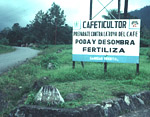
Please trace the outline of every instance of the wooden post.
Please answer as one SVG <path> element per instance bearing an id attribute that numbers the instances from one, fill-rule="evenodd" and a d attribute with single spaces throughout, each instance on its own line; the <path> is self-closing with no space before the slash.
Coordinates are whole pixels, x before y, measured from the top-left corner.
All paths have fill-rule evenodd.
<path id="1" fill-rule="evenodd" d="M 140 63 L 136 64 L 136 74 L 139 75 L 139 64 Z"/>
<path id="2" fill-rule="evenodd" d="M 75 61 L 73 61 L 73 69 L 75 69 Z"/>
<path id="3" fill-rule="evenodd" d="M 90 15 L 89 20 L 92 20 L 92 8 L 93 0 L 90 0 Z"/>
<path id="4" fill-rule="evenodd" d="M 90 15 L 89 20 L 92 20 L 92 8 L 93 0 L 90 0 Z M 73 70 L 75 67 L 75 61 L 73 61 Z M 82 60 L 81 63 L 81 64 L 84 69 L 84 64 Z"/>
<path id="5" fill-rule="evenodd" d="M 124 11 L 124 18 L 127 19 L 128 9 L 128 0 L 125 0 L 125 4 Z"/>
<path id="6" fill-rule="evenodd" d="M 124 18 L 127 19 L 128 9 L 128 0 L 125 0 L 124 15 Z M 139 74 L 139 64 L 140 63 L 136 64 L 136 74 Z"/>
<path id="7" fill-rule="evenodd" d="M 84 69 L 84 64 L 81 60 L 81 64 Z"/>
<path id="8" fill-rule="evenodd" d="M 107 71 L 107 62 L 105 62 L 104 65 L 104 73 L 108 72 Z"/>
<path id="9" fill-rule="evenodd" d="M 120 19 L 120 8 L 121 2 L 122 1 L 118 0 L 118 19 Z"/>

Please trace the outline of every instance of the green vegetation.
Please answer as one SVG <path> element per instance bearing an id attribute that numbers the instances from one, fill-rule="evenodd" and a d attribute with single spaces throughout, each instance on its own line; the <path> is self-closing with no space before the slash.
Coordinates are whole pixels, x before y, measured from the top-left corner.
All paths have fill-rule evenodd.
<path id="1" fill-rule="evenodd" d="M 140 43 L 141 47 L 147 47 L 147 48 L 141 48 L 140 55 L 140 74 L 136 75 L 136 64 L 118 64 L 108 63 L 108 72 L 104 74 L 104 67 L 103 63 L 85 63 L 85 68 L 82 67 L 80 62 L 76 62 L 76 68 L 72 69 L 72 45 L 45 45 L 39 47 L 42 51 L 39 56 L 18 67 L 13 69 L 2 76 L 0 76 L 0 96 L 4 98 L 7 108 L 0 112 L 0 116 L 7 116 L 10 111 L 16 106 L 17 106 L 18 100 L 22 99 L 22 97 L 28 97 L 24 103 L 27 104 L 34 104 L 34 97 L 38 90 L 34 86 L 35 83 L 45 85 L 52 85 L 57 87 L 60 91 L 63 97 L 69 93 L 75 92 L 83 94 L 83 99 L 81 100 L 66 102 L 58 107 L 71 108 L 84 105 L 95 103 L 101 103 L 103 100 L 115 98 L 123 94 L 131 94 L 139 92 L 145 90 L 150 90 L 150 48 L 147 46 L 150 46 L 150 31 L 149 27 L 147 27 L 143 24 L 149 23 L 149 20 L 146 20 L 148 15 L 144 15 L 147 17 L 145 18 L 142 16 L 141 37 Z M 49 8 L 45 14 L 42 10 L 37 13 L 33 21 L 25 27 L 21 27 L 19 23 L 15 23 L 11 28 L 4 28 L 0 33 L 0 50 L 0 54 L 8 52 L 15 50 L 11 47 L 2 45 L 19 45 L 33 43 L 36 45 L 45 44 L 71 44 L 72 38 L 72 27 L 64 23 L 66 19 L 64 12 L 60 7 L 60 6 L 53 3 L 50 9 Z M 128 18 L 134 18 L 136 17 L 141 18 L 136 15 L 137 14 L 132 12 L 131 14 L 128 14 Z M 116 17 L 118 16 L 116 9 L 109 11 Z M 113 19 L 113 17 L 109 14 L 103 17 L 106 19 Z M 48 69 L 47 67 L 49 63 L 53 63 L 53 69 Z M 148 10 L 150 7 L 146 7 L 147 11 L 142 14 L 149 13 Z M 0 99 L 0 105 L 5 105 L 1 101 Z M 59 50 L 63 51 L 59 53 L 56 52 Z M 121 14 L 121 18 L 123 18 L 123 14 Z"/>
<path id="2" fill-rule="evenodd" d="M 150 48 L 141 48 L 140 55 L 140 74 L 136 75 L 136 64 L 116 64 L 108 63 L 108 72 L 104 73 L 104 69 L 103 63 L 85 63 L 85 68 L 82 67 L 80 62 L 76 62 L 76 68 L 72 70 L 72 49 L 71 45 L 58 45 L 56 46 L 51 45 L 47 46 L 40 47 L 45 49 L 35 58 L 31 60 L 27 63 L 20 66 L 14 69 L 0 77 L 0 91 L 5 95 L 5 99 L 7 99 L 8 104 L 8 108 L 1 113 L 2 116 L 5 113 L 7 113 L 17 105 L 17 101 L 21 99 L 24 94 L 29 96 L 28 97 L 24 104 L 34 104 L 34 97 L 38 90 L 33 87 L 35 82 L 42 82 L 42 85 L 52 85 L 57 87 L 64 98 L 66 94 L 73 92 L 77 92 L 83 94 L 83 99 L 81 100 L 67 102 L 59 106 L 60 107 L 71 108 L 75 107 L 89 104 L 94 103 L 101 103 L 103 100 L 115 98 L 122 94 L 131 94 L 139 92 L 145 90 L 150 90 L 150 71 L 149 73 L 150 65 L 150 61 L 147 54 Z M 53 63 L 55 67 L 52 69 L 47 69 L 47 63 Z M 57 53 L 58 50 L 62 50 L 63 52 Z"/>
<path id="3" fill-rule="evenodd" d="M 129 13 L 133 16 L 134 16 L 138 17 L 140 20 L 141 18 L 141 20 L 144 24 L 146 28 L 150 29 L 150 24 L 149 20 L 150 22 L 150 17 L 148 17 L 150 10 L 150 4 L 148 7 L 148 5 L 138 10 L 136 10 Z M 150 34 L 149 35 L 150 37 Z"/>
<path id="4" fill-rule="evenodd" d="M 141 38 L 140 40 L 140 44 L 142 47 L 146 47 L 150 46 L 150 39 Z"/>
<path id="5" fill-rule="evenodd" d="M 0 54 L 5 53 L 11 52 L 15 50 L 16 49 L 9 46 L 0 45 Z"/>
<path id="6" fill-rule="evenodd" d="M 1 31 L 0 32 L 0 44 L 11 45 L 16 46 L 20 46 L 20 45 L 33 43 L 36 44 L 71 44 L 72 38 L 72 27 L 71 27 L 65 23 L 66 19 L 66 17 L 64 11 L 65 10 L 62 10 L 60 6 L 54 3 L 53 3 L 51 7 L 45 12 L 44 13 L 41 9 L 36 15 L 35 13 L 35 18 L 34 18 L 29 25 L 28 23 L 26 27 L 21 27 L 19 23 L 15 23 L 11 28 L 5 28 Z"/>

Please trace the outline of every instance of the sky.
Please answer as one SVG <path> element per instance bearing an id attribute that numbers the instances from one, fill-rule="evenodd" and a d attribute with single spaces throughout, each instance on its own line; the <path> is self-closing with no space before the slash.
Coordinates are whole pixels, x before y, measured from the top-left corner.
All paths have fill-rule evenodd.
<path id="1" fill-rule="evenodd" d="M 61 7 L 62 11 L 63 9 L 66 16 L 66 23 L 72 26 L 74 20 L 84 19 L 88 20 L 89 18 L 89 14 L 90 0 L 0 0 L 0 30 L 4 28 L 5 27 L 13 27 L 11 26 L 15 23 L 19 23 L 20 25 L 20 26 L 24 27 L 28 24 L 34 19 L 36 13 L 41 10 L 45 12 L 50 8 L 53 2 L 54 2 Z M 150 5 L 150 0 L 129 0 L 128 11 L 131 11 L 142 8 L 145 6 L 146 6 Z M 99 0 L 105 7 L 110 1 L 112 1 L 107 8 L 108 10 L 113 9 L 117 9 L 118 5 L 118 0 Z M 104 8 L 103 7 L 98 1 L 98 0 L 93 0 L 93 17 L 102 9 Z M 102 15 L 106 15 L 107 14 L 106 10 L 104 10 L 97 16 L 93 19 L 96 20 L 102 20 Z M 124 1 L 126 0 L 121 0 L 121 9 L 122 13 L 124 9 Z"/>

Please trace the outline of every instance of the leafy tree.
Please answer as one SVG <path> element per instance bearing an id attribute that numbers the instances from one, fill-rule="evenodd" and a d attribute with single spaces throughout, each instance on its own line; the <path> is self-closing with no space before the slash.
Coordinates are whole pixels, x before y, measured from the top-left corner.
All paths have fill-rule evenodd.
<path id="1" fill-rule="evenodd" d="M 7 45 L 9 44 L 9 40 L 7 39 L 8 33 L 12 30 L 8 27 L 4 28 L 0 33 L 0 44 Z"/>
<path id="2" fill-rule="evenodd" d="M 34 35 L 36 38 L 36 42 L 39 43 L 40 43 L 40 40 L 41 42 L 45 32 L 44 29 L 45 27 L 42 22 L 43 22 L 44 13 L 41 9 L 35 16 L 35 18 L 30 26 L 31 26 L 30 29 L 30 31 L 33 33 L 30 35 Z"/>
<path id="3" fill-rule="evenodd" d="M 21 29 L 20 25 L 18 24 L 20 23 L 15 23 L 12 27 L 12 31 L 18 32 L 17 31 L 19 32 Z"/>
<path id="4" fill-rule="evenodd" d="M 41 9 L 36 15 L 34 21 L 32 22 L 37 22 L 41 24 L 43 20 L 44 14 L 44 13 Z"/>
<path id="5" fill-rule="evenodd" d="M 12 30 L 8 27 L 4 28 L 1 32 L 1 34 L 2 38 L 3 38 L 7 37 L 8 33 Z"/>
<path id="6" fill-rule="evenodd" d="M 66 24 L 64 25 L 66 26 L 62 26 L 59 31 L 60 31 L 58 37 L 58 42 L 56 43 L 61 44 L 71 44 L 72 42 L 72 27 L 71 27 Z"/>
<path id="7" fill-rule="evenodd" d="M 9 44 L 9 40 L 8 39 L 4 37 L 5 38 L 1 38 L 0 40 L 0 44 L 3 45 L 8 45 Z"/>
<path id="8" fill-rule="evenodd" d="M 8 30 L 5 29 L 3 32 L 0 32 L 0 39 L 3 38 L 6 40 L 7 39 L 9 40 L 9 44 L 12 45 L 19 45 L 27 43 L 31 43 L 46 44 L 56 44 L 67 43 L 71 43 L 72 39 L 72 27 L 69 26 L 65 24 L 66 17 L 64 14 L 64 10 L 61 9 L 60 6 L 53 3 L 50 9 L 49 8 L 45 14 L 41 9 L 37 14 L 36 13 L 34 20 L 29 24 L 25 27 L 22 27 L 18 24 L 20 23 L 15 23 L 12 27 L 12 29 Z"/>
<path id="9" fill-rule="evenodd" d="M 38 39 L 33 35 L 25 35 L 23 38 L 22 43 L 25 43 L 23 44 L 28 43 L 28 44 L 31 43 L 36 43 L 36 39 Z"/>
<path id="10" fill-rule="evenodd" d="M 47 13 L 50 17 L 51 19 L 51 23 L 54 25 L 61 26 L 65 24 L 65 22 L 66 18 L 65 20 L 64 10 L 61 10 L 60 6 L 59 6 L 54 3 L 53 3 L 51 8 L 49 9 Z"/>
<path id="11" fill-rule="evenodd" d="M 117 19 L 118 19 L 118 10 L 114 9 L 110 10 L 107 15 L 104 15 L 102 16 L 104 19 L 114 19 L 114 17 Z M 134 16 L 131 16 L 129 13 L 127 14 L 127 19 L 138 19 L 137 17 Z M 120 19 L 124 19 L 124 14 L 123 13 L 120 13 Z M 112 16 L 112 15 L 114 15 Z M 113 16 L 115 16 L 113 17 Z"/>
<path id="12" fill-rule="evenodd" d="M 60 6 L 59 6 L 54 3 L 53 3 L 51 8 L 48 10 L 46 14 L 48 14 L 45 16 L 48 16 L 51 23 L 51 30 L 53 34 L 52 33 L 52 38 L 50 39 L 53 44 L 54 44 L 58 43 L 56 42 L 58 38 L 57 38 L 60 33 L 61 28 L 65 23 L 66 18 L 65 20 L 64 10 L 61 10 Z"/>
<path id="13" fill-rule="evenodd" d="M 31 27 L 32 33 L 37 39 L 37 43 L 40 43 L 45 44 L 43 43 L 50 44 L 55 44 L 57 43 L 56 40 L 58 41 L 59 40 L 58 37 L 65 31 L 61 30 L 62 28 L 63 26 L 64 28 L 65 22 L 65 17 L 64 12 L 65 11 L 61 10 L 60 6 L 59 6 L 54 3 L 53 3 L 50 9 L 49 9 L 45 14 L 42 10 L 37 13 L 34 20 L 32 22 Z"/>
<path id="14" fill-rule="evenodd" d="M 7 38 L 9 39 L 9 43 L 10 45 L 14 45 L 17 46 L 15 45 L 20 46 L 22 42 L 23 34 L 21 30 L 21 28 L 19 24 L 20 23 L 15 23 L 12 27 L 12 31 L 9 32 Z"/>
<path id="15" fill-rule="evenodd" d="M 118 13 L 116 9 L 113 9 L 109 11 L 107 15 L 104 15 L 102 16 L 104 19 L 114 19 L 114 17 L 117 19 L 118 18 Z M 112 15 L 114 15 L 112 16 Z M 113 17 L 113 16 L 115 16 Z M 109 13 L 110 12 L 110 13 Z"/>

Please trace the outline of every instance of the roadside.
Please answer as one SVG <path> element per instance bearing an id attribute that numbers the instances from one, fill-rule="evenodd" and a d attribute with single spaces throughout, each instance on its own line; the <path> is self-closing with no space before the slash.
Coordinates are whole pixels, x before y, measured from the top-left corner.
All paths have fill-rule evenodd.
<path id="1" fill-rule="evenodd" d="M 17 50 L 9 53 L 1 54 L 0 57 L 0 74 L 1 74 L 11 68 L 19 64 L 20 64 L 27 59 L 31 58 L 37 55 L 39 52 L 38 50 L 30 49 L 32 48 L 22 47 L 14 47 L 14 50 Z"/>
<path id="2" fill-rule="evenodd" d="M 58 106 L 62 108 L 72 108 L 79 107 L 84 105 L 93 104 L 101 104 L 104 100 L 113 99 L 124 96 L 126 94 L 134 94 L 140 92 L 144 90 L 149 90 L 150 88 L 149 76 L 150 62 L 147 55 L 148 48 L 141 48 L 140 67 L 140 74 L 138 75 L 134 74 L 136 73 L 135 64 L 116 64 L 108 63 L 108 69 L 107 73 L 104 73 L 104 65 L 101 63 L 85 63 L 84 70 L 82 67 L 80 62 L 76 62 L 75 69 L 72 69 L 72 45 L 48 45 L 42 49 L 42 51 L 38 56 L 26 63 L 10 71 L 6 74 L 0 77 L 0 89 L 5 96 L 6 94 L 7 98 L 8 106 L 0 115 L 8 114 L 12 109 L 21 104 L 34 105 L 34 97 L 37 92 L 41 86 L 46 85 L 50 85 L 54 86 L 58 88 L 63 98 L 70 93 L 80 93 L 84 98 L 80 100 L 68 101 L 63 104 Z"/>
<path id="3" fill-rule="evenodd" d="M 12 52 L 16 50 L 14 47 L 4 45 L 0 45 L 0 54 L 2 54 Z"/>

